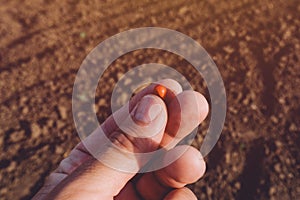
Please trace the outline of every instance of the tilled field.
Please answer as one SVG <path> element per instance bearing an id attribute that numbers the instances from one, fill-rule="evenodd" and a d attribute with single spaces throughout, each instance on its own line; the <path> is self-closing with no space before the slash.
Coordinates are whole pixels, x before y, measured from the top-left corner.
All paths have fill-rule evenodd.
<path id="1" fill-rule="evenodd" d="M 74 125 L 71 108 L 72 89 L 77 71 L 86 55 L 98 44 L 110 36 L 133 28 L 155 26 L 177 30 L 195 39 L 206 49 L 218 66 L 226 87 L 228 108 L 226 122 L 221 138 L 213 150 L 207 157 L 207 171 L 204 177 L 195 184 L 190 186 L 200 199 L 300 199 L 300 156 L 299 152 L 300 136 L 300 31 L 300 5 L 297 0 L 283 1 L 253 0 L 215 1 L 136 1 L 130 2 L 117 0 L 109 1 L 82 1 L 74 0 L 62 1 L 54 0 L 10 1 L 0 0 L 0 146 L 0 199 L 30 199 L 39 189 L 47 176 L 70 151 L 79 140 Z M 96 97 L 99 121 L 103 121 L 109 114 L 110 96 L 114 85 L 123 74 L 133 67 L 144 63 L 157 62 L 172 66 L 187 77 L 194 88 L 210 98 L 201 78 L 184 59 L 170 53 L 158 50 L 140 50 L 128 54 L 116 60 L 105 73 L 99 84 Z M 199 146 L 203 138 L 200 133 L 193 145 Z M 209 118 L 201 126 L 202 131 L 206 130 Z"/>

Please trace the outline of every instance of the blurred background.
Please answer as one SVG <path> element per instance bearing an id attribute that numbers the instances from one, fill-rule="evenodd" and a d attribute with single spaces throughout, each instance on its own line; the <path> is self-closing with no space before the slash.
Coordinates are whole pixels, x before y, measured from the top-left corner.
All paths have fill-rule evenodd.
<path id="1" fill-rule="evenodd" d="M 189 186 L 196 194 L 199 199 L 300 199 L 300 155 L 299 151 L 300 137 L 300 41 L 300 5 L 298 0 L 262 0 L 186 1 L 182 0 L 170 1 L 123 1 L 35 0 L 26 1 L 8 0 L 0 0 L 0 171 L 0 199 L 6 200 L 17 199 L 23 200 L 30 199 L 40 188 L 49 174 L 79 141 L 74 125 L 71 107 L 72 89 L 77 71 L 87 54 L 97 45 L 114 34 L 134 28 L 154 26 L 177 30 L 189 36 L 201 44 L 208 52 L 218 67 L 226 86 L 228 108 L 225 126 L 219 141 L 207 158 L 207 171 L 204 177 L 196 183 Z M 110 114 L 110 97 L 114 85 L 122 75 L 132 68 L 143 63 L 155 62 L 174 67 L 189 80 L 194 89 L 203 93 L 209 100 L 209 95 L 201 77 L 197 74 L 186 60 L 174 54 L 159 50 L 150 49 L 131 52 L 117 59 L 103 75 L 98 86 L 96 100 L 96 109 L 100 123 Z M 209 122 L 208 118 L 200 127 L 198 136 L 194 142 L 195 147 L 200 145 Z"/>

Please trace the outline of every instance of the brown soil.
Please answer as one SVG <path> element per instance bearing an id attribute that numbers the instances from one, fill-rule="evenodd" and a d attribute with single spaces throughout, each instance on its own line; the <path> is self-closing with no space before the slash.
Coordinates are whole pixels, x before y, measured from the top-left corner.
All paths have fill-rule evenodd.
<path id="1" fill-rule="evenodd" d="M 71 109 L 71 98 L 74 79 L 82 61 L 92 48 L 105 39 L 124 30 L 148 26 L 164 27 L 177 30 L 191 37 L 200 43 L 209 53 L 218 66 L 226 87 L 228 108 L 226 122 L 221 138 L 213 150 L 207 157 L 207 172 L 199 182 L 190 186 L 200 199 L 300 199 L 300 156 L 299 152 L 300 136 L 300 40 L 300 5 L 298 0 L 282 1 L 255 0 L 213 1 L 135 1 L 131 3 L 118 0 L 97 2 L 72 0 L 64 1 L 34 0 L 30 1 L 0 0 L 0 6 L 0 142 L 0 199 L 30 199 L 39 189 L 47 176 L 70 151 L 79 140 L 74 127 Z M 141 50 L 122 57 L 114 62 L 99 84 L 97 100 L 97 106 L 100 122 L 109 115 L 109 101 L 113 85 L 123 73 L 136 65 L 149 62 L 158 62 L 180 68 L 197 90 L 202 92 L 209 98 L 200 78 L 189 69 L 189 64 L 183 59 L 168 53 L 155 50 Z M 202 139 L 201 133 L 194 145 L 199 146 Z M 204 131 L 209 121 L 207 119 L 201 127 Z"/>

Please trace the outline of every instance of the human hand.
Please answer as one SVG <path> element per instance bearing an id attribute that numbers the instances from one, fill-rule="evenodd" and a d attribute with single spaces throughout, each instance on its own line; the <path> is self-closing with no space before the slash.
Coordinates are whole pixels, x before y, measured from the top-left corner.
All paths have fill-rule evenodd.
<path id="1" fill-rule="evenodd" d="M 126 127 L 130 134 L 126 133 L 120 129 L 114 119 L 117 117 L 124 119 L 129 116 L 121 109 L 111 116 L 96 130 L 82 142 L 77 145 L 72 151 L 69 156 L 62 161 L 57 169 L 50 175 L 42 189 L 37 193 L 33 199 L 75 199 L 80 200 L 87 199 L 91 200 L 96 199 L 115 199 L 119 200 L 128 199 L 134 200 L 143 199 L 147 200 L 170 199 L 197 199 L 193 192 L 184 186 L 194 182 L 201 178 L 205 171 L 205 163 L 199 151 L 195 148 L 182 145 L 176 146 L 177 143 L 186 136 L 204 120 L 208 112 L 208 103 L 202 95 L 193 91 L 183 91 L 180 85 L 176 82 L 168 79 L 157 82 L 168 88 L 167 95 L 164 101 L 156 95 L 155 88 L 156 84 L 151 84 L 136 95 L 131 99 L 129 104 L 131 118 L 141 127 L 146 126 L 150 127 L 150 130 L 159 130 L 157 134 L 153 135 L 149 130 L 146 132 L 139 132 L 139 127 Z M 124 154 L 124 152 L 114 149 L 113 144 L 123 150 L 136 153 L 145 153 L 154 151 L 163 147 L 166 151 L 162 160 L 164 162 L 182 154 L 178 159 L 162 169 L 142 174 L 137 172 L 150 160 L 144 160 L 139 157 L 133 158 Z M 106 148 L 105 152 L 100 155 L 101 160 L 123 164 L 136 170 L 134 173 L 130 172 L 123 172 L 112 168 L 98 161 L 88 150 L 92 149 L 96 149 L 103 145 L 103 133 L 110 139 L 113 145 L 104 145 Z M 133 137 L 132 135 L 142 135 L 146 138 Z"/>

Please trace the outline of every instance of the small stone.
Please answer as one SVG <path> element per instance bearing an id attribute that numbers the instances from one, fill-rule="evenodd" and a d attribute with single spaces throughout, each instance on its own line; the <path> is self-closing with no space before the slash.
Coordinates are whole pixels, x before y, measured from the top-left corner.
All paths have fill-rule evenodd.
<path id="1" fill-rule="evenodd" d="M 278 118 L 273 115 L 270 117 L 270 118 L 273 123 L 277 124 L 279 120 L 278 119 Z"/>
<path id="2" fill-rule="evenodd" d="M 2 148 L 4 141 L 4 137 L 0 137 L 0 145 Z"/>
<path id="3" fill-rule="evenodd" d="M 56 154 L 60 154 L 64 153 L 64 149 L 60 146 L 56 146 L 55 151 Z"/>
<path id="4" fill-rule="evenodd" d="M 276 190 L 275 187 L 270 187 L 269 191 L 269 195 L 271 195 L 275 194 Z"/>
<path id="5" fill-rule="evenodd" d="M 269 155 L 270 154 L 270 150 L 267 146 L 265 149 L 265 155 Z"/>
<path id="6" fill-rule="evenodd" d="M 61 127 L 62 129 L 65 125 L 66 124 L 62 121 L 60 120 L 59 119 L 56 123 L 58 129 L 61 130 Z"/>
<path id="7" fill-rule="evenodd" d="M 131 97 L 126 93 L 125 92 L 123 93 L 118 97 L 117 101 L 117 105 L 121 106 L 124 105 L 125 102 L 127 102 L 127 100 Z"/>
<path id="8" fill-rule="evenodd" d="M 225 52 L 230 54 L 234 52 L 234 48 L 230 46 L 227 46 L 223 47 L 223 49 Z"/>
<path id="9" fill-rule="evenodd" d="M 280 173 L 281 172 L 281 168 L 279 163 L 275 164 L 274 168 L 276 172 Z"/>
<path id="10" fill-rule="evenodd" d="M 32 137 L 34 138 L 38 138 L 41 134 L 41 130 L 38 124 L 36 123 L 32 123 L 34 124 L 31 124 Z"/>
<path id="11" fill-rule="evenodd" d="M 14 145 L 10 145 L 9 150 L 9 151 L 11 155 L 15 155 L 18 154 L 18 153 L 22 147 L 21 148 L 21 143 L 15 143 Z"/>
<path id="12" fill-rule="evenodd" d="M 21 141 L 24 137 L 25 139 L 25 130 L 20 130 L 22 131 L 17 131 L 10 134 L 10 141 L 14 143 Z"/>
<path id="13" fill-rule="evenodd" d="M 45 126 L 44 125 L 41 129 L 41 133 L 44 135 L 47 135 L 48 131 L 49 133 L 49 128 Z"/>
<path id="14" fill-rule="evenodd" d="M 289 131 L 293 132 L 296 131 L 297 131 L 297 127 L 293 122 L 289 127 Z"/>
<path id="15" fill-rule="evenodd" d="M 225 161 L 226 163 L 230 163 L 230 153 L 226 153 L 225 156 Z"/>
<path id="16" fill-rule="evenodd" d="M 247 35 L 245 37 L 246 41 L 250 41 L 251 39 L 251 37 Z"/>
<path id="17" fill-rule="evenodd" d="M 238 166 L 233 166 L 232 169 L 233 172 L 238 172 L 240 170 L 236 167 Z"/>
<path id="18" fill-rule="evenodd" d="M 77 96 L 80 101 L 85 102 L 88 100 L 87 96 L 85 95 L 79 95 Z"/>
<path id="19" fill-rule="evenodd" d="M 276 142 L 275 140 L 275 144 L 277 148 L 281 148 L 283 146 L 282 142 L 277 140 Z"/>
<path id="20" fill-rule="evenodd" d="M 257 133 L 256 132 L 252 130 L 247 130 L 249 131 L 245 131 L 243 134 L 243 136 L 245 139 L 252 140 L 252 139 L 257 137 Z"/>
<path id="21" fill-rule="evenodd" d="M 279 177 L 282 181 L 283 180 L 286 178 L 284 174 L 280 174 Z"/>
<path id="22" fill-rule="evenodd" d="M 58 108 L 60 115 L 62 119 L 67 119 L 67 108 L 63 106 L 59 106 Z"/>
<path id="23" fill-rule="evenodd" d="M 238 110 L 233 107 L 229 106 L 231 107 L 228 107 L 228 110 L 234 114 L 237 114 L 238 112 Z"/>
<path id="24" fill-rule="evenodd" d="M 117 75 L 118 80 L 122 79 L 121 78 L 124 74 L 125 73 L 118 72 Z"/>
<path id="25" fill-rule="evenodd" d="M 208 185 L 206 189 L 207 189 L 207 192 L 208 196 L 211 196 L 213 192 L 212 187 L 211 189 Z"/>
<path id="26" fill-rule="evenodd" d="M 29 99 L 25 96 L 22 96 L 20 99 L 20 104 L 23 105 L 27 103 L 25 102 Z"/>
<path id="27" fill-rule="evenodd" d="M 100 106 L 104 106 L 107 105 L 106 100 L 103 98 L 101 98 L 98 102 L 99 107 Z"/>
<path id="28" fill-rule="evenodd" d="M 292 173 L 288 173 L 288 178 L 294 178 L 294 175 Z"/>
<path id="29" fill-rule="evenodd" d="M 251 104 L 251 109 L 256 110 L 258 109 L 257 105 L 253 104 Z"/>
<path id="30" fill-rule="evenodd" d="M 241 187 L 241 186 L 240 182 L 236 182 L 234 186 L 235 186 L 236 189 L 240 189 Z"/>
<path id="31" fill-rule="evenodd" d="M 127 86 L 132 83 L 132 79 L 130 79 L 128 78 L 124 80 L 124 85 Z"/>
<path id="32" fill-rule="evenodd" d="M 47 126 L 49 127 L 53 127 L 54 124 L 54 120 L 50 119 L 47 121 Z"/>
<path id="33" fill-rule="evenodd" d="M 235 37 L 236 35 L 235 31 L 232 29 L 230 29 L 229 32 L 232 37 Z"/>
<path id="34" fill-rule="evenodd" d="M 5 187 L 1 189 L 0 192 L 2 194 L 6 194 L 8 191 L 8 189 L 9 188 Z"/>
<path id="35" fill-rule="evenodd" d="M 81 32 L 80 35 L 81 38 L 85 38 L 86 37 L 86 33 L 85 32 Z"/>
<path id="36" fill-rule="evenodd" d="M 29 109 L 27 106 L 22 109 L 22 114 L 26 115 L 27 113 L 28 115 Z"/>
<path id="37" fill-rule="evenodd" d="M 150 19 L 151 19 L 151 23 L 153 24 L 157 24 L 157 22 L 156 18 L 152 16 Z"/>
<path id="38" fill-rule="evenodd" d="M 291 33 L 292 34 L 290 30 L 288 30 L 284 33 L 283 38 L 285 40 L 291 37 Z"/>
<path id="39" fill-rule="evenodd" d="M 182 15 L 183 15 L 188 11 L 188 7 L 184 6 L 185 7 L 180 8 L 178 13 Z"/>
<path id="40" fill-rule="evenodd" d="M 10 172 L 11 172 L 15 169 L 16 169 L 17 164 L 16 161 L 12 161 L 8 167 L 7 166 L 7 171 Z"/>
<path id="41" fill-rule="evenodd" d="M 246 123 L 249 121 L 249 118 L 245 116 L 242 118 L 242 120 L 245 124 Z"/>
<path id="42" fill-rule="evenodd" d="M 70 154 L 70 150 L 66 150 L 63 155 L 63 158 L 65 158 L 69 156 Z"/>

